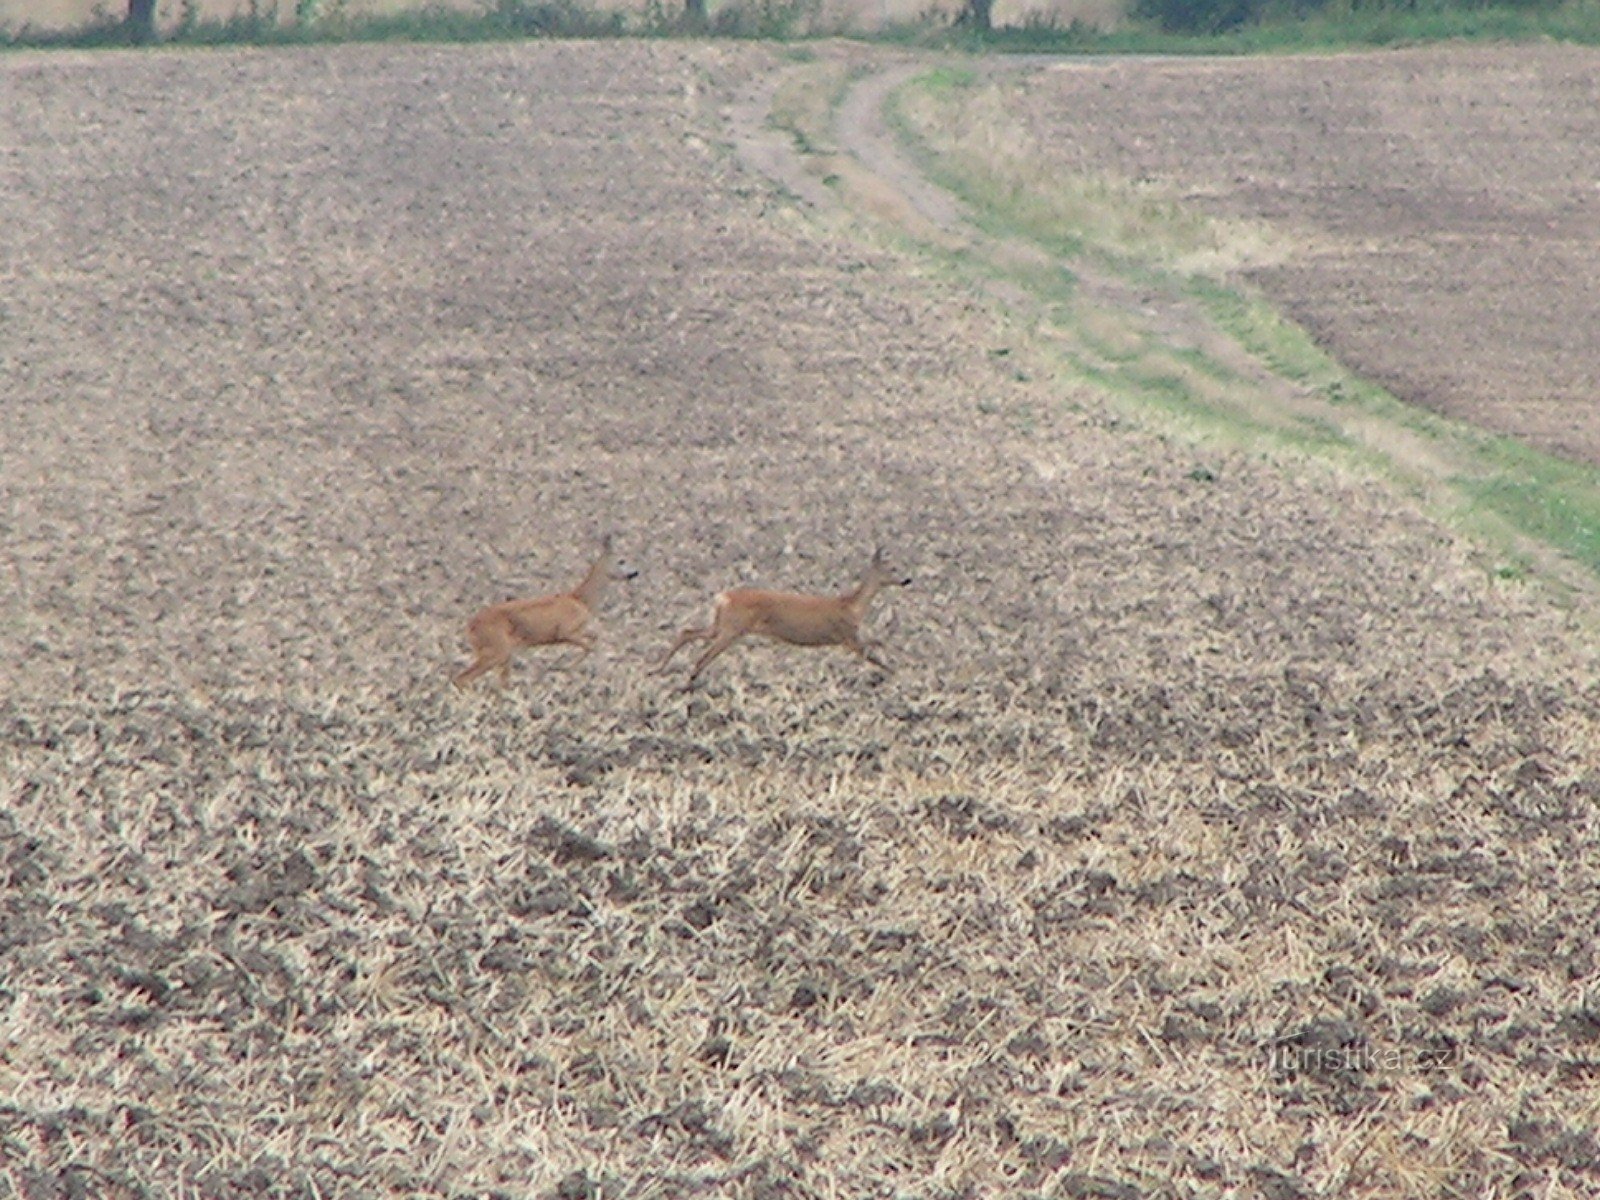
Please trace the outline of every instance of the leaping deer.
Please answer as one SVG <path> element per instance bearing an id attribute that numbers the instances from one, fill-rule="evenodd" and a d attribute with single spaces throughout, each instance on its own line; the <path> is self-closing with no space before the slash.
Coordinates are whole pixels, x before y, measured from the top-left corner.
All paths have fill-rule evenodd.
<path id="1" fill-rule="evenodd" d="M 475 661 L 453 678 L 459 688 L 485 672 L 499 668 L 502 687 L 509 681 L 509 661 L 514 653 L 523 648 L 556 644 L 576 645 L 581 650 L 573 665 L 583 660 L 593 650 L 597 637 L 588 627 L 607 583 L 634 578 L 639 572 L 619 560 L 612 552 L 612 537 L 608 534 L 602 541 L 600 554 L 581 581 L 571 590 L 530 599 L 512 600 L 486 607 L 473 617 L 467 627 L 468 639 L 476 656 Z"/>
<path id="2" fill-rule="evenodd" d="M 695 663 L 684 686 L 688 691 L 702 671 L 740 638 L 753 634 L 792 645 L 808 647 L 841 646 L 888 673 L 894 668 L 876 653 L 882 643 L 863 641 L 859 629 L 874 598 L 884 586 L 907 586 L 912 579 L 889 572 L 880 547 L 875 553 L 859 586 L 836 596 L 806 594 L 742 588 L 722 592 L 715 597 L 711 622 L 708 626 L 684 629 L 655 670 L 663 671 L 681 648 L 695 639 L 710 643 Z"/>

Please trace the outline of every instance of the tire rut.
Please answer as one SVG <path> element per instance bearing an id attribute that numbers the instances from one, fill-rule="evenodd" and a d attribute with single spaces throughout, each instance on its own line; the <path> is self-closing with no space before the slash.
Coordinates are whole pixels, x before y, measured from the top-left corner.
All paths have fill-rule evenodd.
<path id="1" fill-rule="evenodd" d="M 1336 427 L 1347 439 L 1383 461 L 1443 512 L 1460 503 L 1450 484 L 1465 468 L 1434 440 L 1379 416 L 1328 404 L 1317 395 L 1278 374 L 1215 323 L 1197 304 L 1175 289 L 1128 279 L 1082 255 L 1066 262 L 1024 237 L 997 237 L 983 231 L 966 203 L 927 175 L 901 145 L 884 113 L 895 93 L 939 61 L 928 58 L 887 57 L 856 47 L 835 45 L 829 52 L 849 63 L 856 73 L 832 113 L 830 154 L 807 154 L 771 122 L 773 99 L 783 83 L 809 67 L 799 63 L 754 83 L 731 108 L 734 146 L 743 162 L 822 214 L 846 213 L 855 207 L 897 226 L 900 232 L 949 252 L 968 254 L 997 270 L 979 272 L 974 283 L 1010 309 L 1036 315 L 1043 313 L 1042 300 L 1025 285 L 1007 278 L 1008 268 L 1049 266 L 1071 274 L 1077 297 L 1088 307 L 1134 315 L 1146 334 L 1172 351 L 1200 354 L 1240 382 L 1231 401 L 1245 421 L 1272 429 L 1291 429 L 1300 422 Z M 1543 544 L 1506 530 L 1501 533 L 1571 594 L 1595 595 L 1593 581 Z M 986 61 L 979 68 L 989 79 L 1039 67 L 1040 61 L 1031 59 Z M 822 176 L 848 172 L 849 188 L 829 188 Z"/>

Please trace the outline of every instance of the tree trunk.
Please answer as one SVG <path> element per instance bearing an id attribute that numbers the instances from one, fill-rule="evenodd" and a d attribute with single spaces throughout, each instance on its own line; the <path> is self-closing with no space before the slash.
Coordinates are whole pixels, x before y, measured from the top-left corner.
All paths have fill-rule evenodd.
<path id="1" fill-rule="evenodd" d="M 992 32 L 992 11 L 994 0 L 967 0 L 956 22 L 957 26 L 968 28 L 984 34 Z"/>
<path id="2" fill-rule="evenodd" d="M 687 29 L 694 32 L 701 32 L 707 28 L 708 22 L 707 0 L 685 0 L 684 22 Z"/>
<path id="3" fill-rule="evenodd" d="M 155 10 L 157 0 L 129 0 L 125 25 L 128 40 L 135 44 L 146 44 L 155 40 Z"/>

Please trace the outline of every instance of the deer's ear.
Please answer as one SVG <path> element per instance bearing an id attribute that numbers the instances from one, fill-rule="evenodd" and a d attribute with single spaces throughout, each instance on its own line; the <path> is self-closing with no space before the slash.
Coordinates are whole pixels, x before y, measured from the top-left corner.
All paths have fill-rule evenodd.
<path id="1" fill-rule="evenodd" d="M 883 562 L 883 548 L 880 544 L 875 550 L 872 560 L 873 565 L 877 566 L 881 566 Z"/>

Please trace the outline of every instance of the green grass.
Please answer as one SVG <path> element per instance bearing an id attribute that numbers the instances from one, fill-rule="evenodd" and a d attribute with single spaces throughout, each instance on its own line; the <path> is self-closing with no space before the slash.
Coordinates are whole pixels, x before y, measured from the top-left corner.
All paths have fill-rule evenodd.
<path id="1" fill-rule="evenodd" d="M 203 19 L 187 14 L 157 39 L 163 44 L 190 46 L 262 45 L 277 46 L 335 43 L 464 43 L 548 36 L 594 37 L 621 36 L 625 31 L 619 17 L 609 19 L 566 5 L 520 7 L 515 11 L 476 13 L 429 7 L 406 12 L 348 18 L 339 15 L 290 21 L 280 20 L 276 9 L 256 6 L 222 19 Z M 11 32 L 2 44 L 17 48 L 109 48 L 129 45 L 129 33 L 120 19 L 106 14 L 79 28 L 44 32 L 26 27 Z M 163 17 L 168 9 L 162 5 L 157 14 Z"/>
<path id="2" fill-rule="evenodd" d="M 885 116 L 928 176 L 963 200 L 977 228 L 991 240 L 1029 243 L 1045 252 L 1038 261 L 1013 261 L 982 250 L 970 253 L 917 246 L 921 252 L 936 257 L 950 274 L 988 283 L 1003 281 L 1031 297 L 1030 312 L 1013 314 L 1043 329 L 1068 373 L 1135 412 L 1156 412 L 1195 435 L 1235 444 L 1258 443 L 1267 432 L 1256 419 L 1227 398 L 1240 381 L 1226 368 L 1196 353 L 1175 349 L 1124 314 L 1095 310 L 1073 268 L 1110 271 L 1142 286 L 1173 290 L 1182 286 L 1168 265 L 1212 237 L 1203 222 L 1167 203 L 1098 181 L 1064 180 L 1040 174 L 1026 144 L 1000 150 L 1001 170 L 985 170 L 980 154 L 964 155 L 930 145 L 904 109 L 904 95 L 893 97 Z M 936 96 L 966 89 L 977 82 L 972 73 L 946 67 L 920 77 L 910 86 Z M 1280 445 L 1323 444 L 1327 438 L 1292 419 L 1272 432 Z M 999 113 L 974 118 L 974 126 Z"/>
<path id="3" fill-rule="evenodd" d="M 310 218 L 237 286 L 255 299 L 319 264 L 319 287 L 285 297 L 306 319 L 270 381 L 255 337 L 195 337 L 186 307 L 148 304 L 141 353 L 103 336 L 8 372 L 7 566 L 0 570 L 0 843 L 5 1195 L 192 1196 L 847 1197 L 1317 1196 L 1375 1200 L 1592 1194 L 1594 897 L 1600 894 L 1600 691 L 1573 623 L 1486 580 L 1462 580 L 1458 550 L 1370 488 L 1338 495 L 1240 455 L 1122 435 L 1123 420 L 1060 420 L 1055 389 L 1004 382 L 1049 365 L 1026 332 L 964 294 L 920 295 L 931 268 L 768 213 L 743 170 L 661 150 L 686 128 L 651 53 L 597 46 L 631 116 L 592 102 L 595 62 L 559 51 L 519 56 L 539 86 L 514 95 L 476 54 L 428 55 L 431 86 L 455 102 L 416 113 L 400 173 L 389 156 L 357 153 L 329 173 L 319 132 L 389 103 L 392 55 L 345 55 L 337 89 L 319 55 L 252 55 L 261 103 L 185 132 L 171 113 L 139 104 L 107 129 L 71 117 L 170 68 L 124 55 L 58 73 L 55 120 L 7 146 L 49 222 L 89 161 L 147 192 L 196 167 L 216 192 L 105 229 L 65 218 L 55 238 L 12 236 L 8 330 L 40 348 L 103 296 L 138 294 L 150 246 L 186 245 L 162 267 L 175 296 L 216 295 L 204 273 L 254 228 L 227 219 L 267 195 L 273 211 L 393 212 L 476 135 L 548 177 L 541 193 L 507 170 L 468 177 L 482 220 L 436 265 L 456 217 L 437 204 L 384 245 Z M 806 588 L 846 580 L 872 535 L 887 537 L 918 577 L 874 623 L 899 665 L 885 678 L 839 656 L 754 649 L 729 655 L 692 696 L 649 670 L 673 628 L 744 570 Z M 515 586 L 567 583 L 574 553 L 612 516 L 650 568 L 607 615 L 599 653 L 573 672 L 524 661 L 505 691 L 450 688 L 467 615 Z M 516 287 L 497 261 L 536 243 L 543 273 L 728 314 L 727 341 L 784 358 L 710 370 L 699 337 L 660 337 L 648 379 L 630 371 L 656 312 L 604 304 L 577 330 L 567 287 Z M 1105 324 L 1093 340 L 1154 375 L 1214 384 L 1208 364 Z M 230 103 L 236 64 L 190 53 L 181 100 L 197 108 Z M 528 330 L 566 331 L 596 371 L 533 374 Z M 172 450 L 203 395 L 205 464 L 176 478 Z M 457 296 L 486 307 L 474 332 L 435 314 Z M 331 386 L 357 327 L 370 370 Z M 744 86 L 751 56 L 729 55 L 714 88 Z M 93 420 L 56 420 L 82 380 Z M 686 260 L 743 267 L 688 281 Z M 599 142 L 614 175 L 587 168 Z"/>
<path id="4" fill-rule="evenodd" d="M 1600 491 L 1594 470 L 1556 459 L 1506 439 L 1492 439 L 1481 452 L 1490 472 L 1453 481 L 1470 502 L 1469 514 L 1488 513 L 1505 521 L 1513 527 L 1557 549 L 1600 574 Z"/>
<path id="5" fill-rule="evenodd" d="M 931 176 L 969 203 L 983 232 L 993 238 L 1023 238 L 1066 267 L 963 263 L 959 269 L 1020 284 L 1040 301 L 1040 319 L 1078 344 L 1069 359 L 1084 377 L 1118 396 L 1137 398 L 1156 410 L 1202 415 L 1215 434 L 1241 440 L 1266 435 L 1257 415 L 1201 396 L 1193 377 L 1210 369 L 1192 362 L 1175 372 L 1156 346 L 1106 343 L 1087 328 L 1073 328 L 1081 296 L 1069 264 L 1086 261 L 1148 286 L 1183 289 L 1209 311 L 1218 324 L 1282 377 L 1305 385 L 1332 407 L 1355 409 L 1447 447 L 1462 468 L 1449 479 L 1467 520 L 1490 516 L 1600 572 L 1600 474 L 1507 441 L 1465 430 L 1404 404 L 1328 361 L 1303 332 L 1256 300 L 1183 269 L 1183 261 L 1212 252 L 1236 235 L 1151 192 L 1098 180 L 1045 180 L 1018 168 L 1029 160 L 1025 147 L 1011 154 L 1018 162 L 999 173 L 917 141 L 903 115 L 897 118 L 902 135 L 917 145 Z M 1161 53 L 1256 53 L 1459 39 L 1550 39 L 1600 44 L 1600 2 L 1579 0 L 1542 10 L 1523 6 L 1351 9 L 1259 22 L 1228 33 L 1206 36 L 1170 34 L 1137 24 L 1109 33 L 1039 21 L 978 36 L 923 24 L 886 30 L 878 39 L 996 52 Z M 281 21 L 277 4 L 252 4 L 227 21 L 198 21 L 191 10 L 165 40 L 183 45 L 292 44 L 335 41 L 462 42 L 544 37 L 668 36 L 684 32 L 681 5 L 653 2 L 636 14 L 600 13 L 571 0 L 497 0 L 476 12 L 424 6 L 393 15 L 351 17 L 342 5 L 304 6 L 293 21 Z M 770 37 L 807 27 L 812 13 L 803 0 L 754 0 L 723 7 L 714 15 L 710 35 Z M 107 11 L 84 28 L 59 33 L 13 30 L 5 45 L 108 47 L 126 42 L 124 26 Z M 1299 416 L 1270 431 L 1281 443 L 1324 453 L 1334 448 L 1372 462 L 1350 439 Z M 980 83 L 972 67 L 949 63 L 927 73 L 916 86 L 931 97 L 967 91 Z M 801 41 L 784 49 L 791 61 L 805 61 L 813 52 Z"/>
<path id="6" fill-rule="evenodd" d="M 1282 317 L 1263 301 L 1207 281 L 1196 281 L 1191 289 L 1224 328 L 1282 376 L 1314 388 L 1329 404 L 1356 407 L 1433 441 L 1464 467 L 1448 481 L 1462 499 L 1461 515 L 1470 520 L 1490 516 L 1568 556 L 1600 574 L 1600 470 L 1549 455 L 1514 440 L 1484 432 L 1405 403 L 1380 387 L 1352 375 L 1319 348 L 1303 329 Z"/>
<path id="7" fill-rule="evenodd" d="M 157 20 L 164 23 L 177 10 L 177 25 L 164 29 L 159 40 L 165 44 L 206 46 L 347 43 L 463 43 L 559 37 L 585 39 L 674 36 L 687 33 L 682 4 L 665 5 L 652 0 L 633 12 L 602 11 L 572 0 L 489 0 L 478 10 L 461 10 L 425 3 L 395 13 L 351 15 L 342 4 L 307 6 L 288 18 L 278 4 L 247 0 L 233 16 L 220 20 L 199 18 L 194 10 L 160 0 Z M 4 35 L 0 45 L 42 48 L 95 48 L 127 45 L 130 37 L 120 17 L 120 4 L 115 11 L 104 10 L 83 27 L 56 31 L 35 30 L 25 25 Z M 755 0 L 725 7 L 726 17 L 709 32 L 730 37 L 785 37 L 790 32 L 782 19 L 794 6 L 783 7 L 780 0 Z"/>
<path id="8" fill-rule="evenodd" d="M 1436 512 L 1496 549 L 1501 578 L 1523 578 L 1529 555 L 1518 545 L 1526 538 L 1600 575 L 1600 472 L 1404 403 L 1380 387 L 1352 374 L 1268 303 L 1187 265 L 1206 253 L 1228 256 L 1230 243 L 1257 231 L 1214 223 L 1159 197 L 1107 181 L 1066 180 L 1048 174 L 1019 132 L 1006 129 L 1004 98 L 978 92 L 976 75 L 961 68 L 941 68 L 918 78 L 890 105 L 891 124 L 930 177 L 962 198 L 985 236 L 1038 246 L 1061 265 L 1007 265 L 981 249 L 946 265 L 974 280 L 1001 277 L 1030 294 L 1066 374 L 1125 404 L 1205 440 L 1290 451 L 1378 474 L 1423 497 Z M 1127 315 L 1094 310 L 1070 275 L 1073 266 L 1112 274 L 1146 291 L 1185 299 L 1254 360 L 1291 385 L 1304 402 L 1285 409 L 1226 363 L 1166 344 L 1158 324 L 1138 329 Z"/>
<path id="9" fill-rule="evenodd" d="M 682 4 L 648 0 L 631 12 L 599 11 L 572 0 L 490 0 L 476 11 L 456 11 L 424 3 L 400 13 L 352 15 L 342 3 L 287 5 L 257 0 L 226 20 L 204 20 L 170 0 L 161 0 L 157 16 L 165 22 L 177 10 L 179 23 L 163 30 L 161 42 L 196 45 L 356 42 L 465 42 L 546 37 L 691 36 L 787 40 L 848 35 L 867 40 L 980 53 L 1171 54 L 1256 54 L 1463 40 L 1523 41 L 1548 40 L 1600 45 L 1600 2 L 1586 0 L 1536 7 L 1528 4 L 1351 6 L 1299 16 L 1268 16 L 1220 34 L 1192 34 L 1164 31 L 1151 22 L 1131 20 L 1110 31 L 1042 16 L 980 35 L 930 18 L 865 32 L 826 22 L 812 0 L 738 0 L 715 7 L 708 29 L 696 30 L 687 25 Z M 100 10 L 91 22 L 68 30 L 40 30 L 25 24 L 0 31 L 0 46 L 99 48 L 129 43 L 118 4 Z"/>
<path id="10" fill-rule="evenodd" d="M 1164 30 L 1147 21 L 1133 21 L 1106 31 L 1075 22 L 1062 24 L 1045 17 L 983 33 L 908 25 L 885 32 L 884 37 L 901 42 L 970 52 L 1107 54 L 1234 55 L 1388 46 L 1444 41 L 1558 41 L 1600 45 L 1600 4 L 1587 0 L 1544 6 L 1522 3 L 1434 5 L 1416 3 L 1354 7 L 1347 1 L 1320 12 L 1297 15 L 1267 15 L 1221 33 L 1187 33 Z"/>

